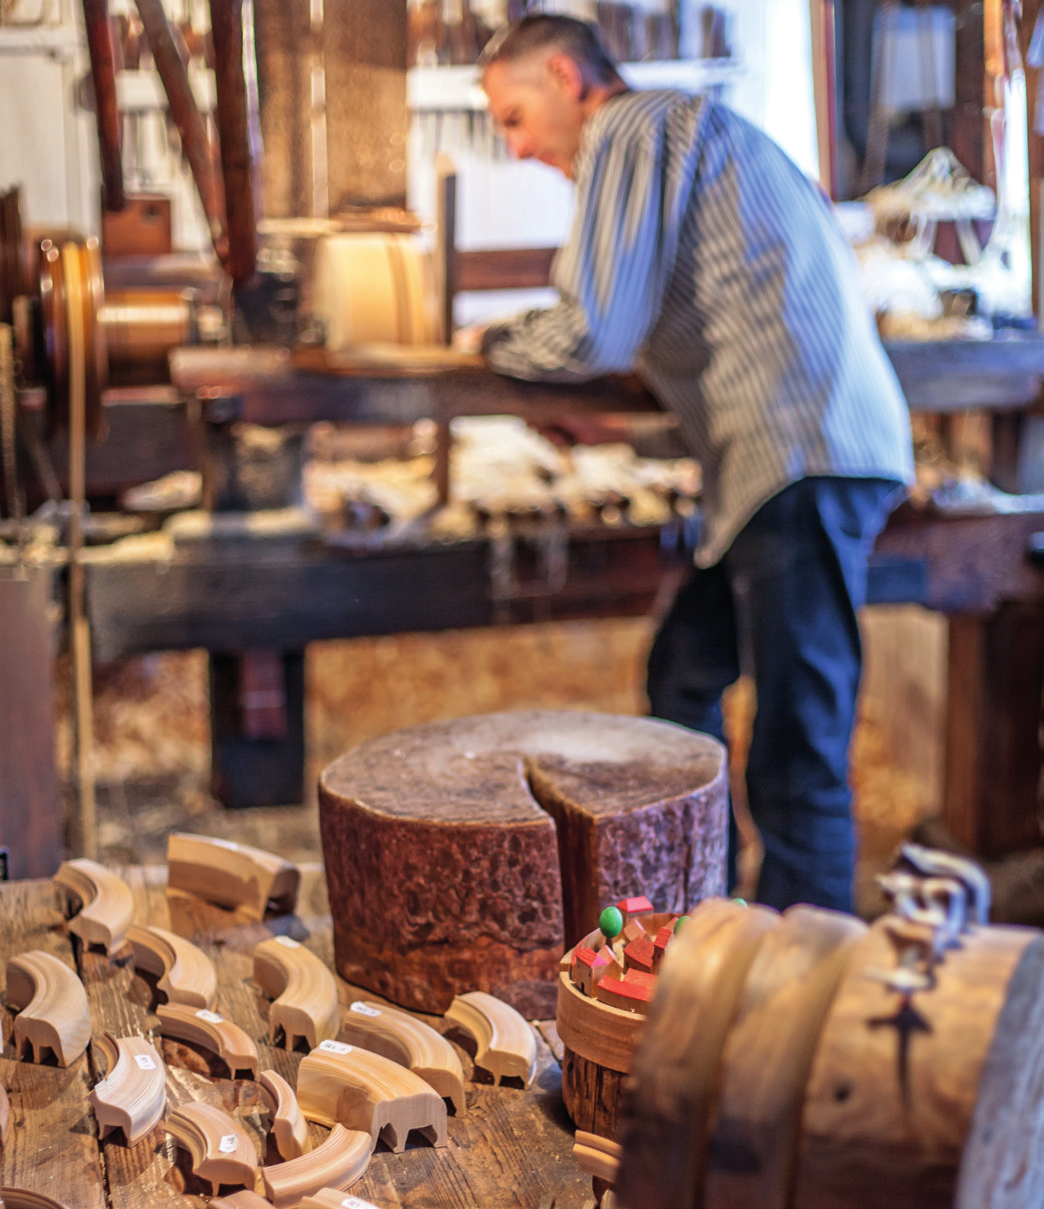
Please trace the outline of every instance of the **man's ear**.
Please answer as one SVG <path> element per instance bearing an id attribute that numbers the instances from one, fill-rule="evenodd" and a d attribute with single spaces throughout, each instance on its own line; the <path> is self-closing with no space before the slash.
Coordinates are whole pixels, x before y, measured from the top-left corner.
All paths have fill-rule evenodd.
<path id="1" fill-rule="evenodd" d="M 580 66 L 567 54 L 560 52 L 550 55 L 547 61 L 547 70 L 552 81 L 572 100 L 582 100 L 587 90 L 585 76 Z"/>

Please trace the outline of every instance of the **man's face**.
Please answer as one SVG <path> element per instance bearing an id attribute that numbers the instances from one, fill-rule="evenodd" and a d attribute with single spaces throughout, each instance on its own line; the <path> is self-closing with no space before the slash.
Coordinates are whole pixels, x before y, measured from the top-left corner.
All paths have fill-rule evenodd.
<path id="1" fill-rule="evenodd" d="M 572 180 L 574 159 L 578 149 L 585 115 L 582 103 L 583 86 L 580 74 L 570 59 L 560 54 L 538 55 L 516 62 L 496 62 L 487 69 L 483 82 L 492 116 L 513 155 L 520 159 L 534 158 L 559 170 Z"/>

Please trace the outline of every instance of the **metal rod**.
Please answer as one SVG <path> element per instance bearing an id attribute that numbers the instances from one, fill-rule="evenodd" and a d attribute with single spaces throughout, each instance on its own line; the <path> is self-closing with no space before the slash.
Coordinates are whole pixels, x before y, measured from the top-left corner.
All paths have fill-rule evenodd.
<path id="1" fill-rule="evenodd" d="M 91 64 L 99 145 L 102 182 L 102 207 L 108 211 L 121 211 L 125 205 L 125 198 L 121 155 L 122 131 L 116 96 L 114 55 L 111 39 L 107 0 L 82 0 L 87 41 Z"/>

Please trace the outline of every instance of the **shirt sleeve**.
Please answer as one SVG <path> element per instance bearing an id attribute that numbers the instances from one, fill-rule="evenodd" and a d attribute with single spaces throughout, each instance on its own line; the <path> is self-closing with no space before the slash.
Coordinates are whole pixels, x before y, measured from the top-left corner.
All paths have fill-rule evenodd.
<path id="1" fill-rule="evenodd" d="M 486 329 L 482 350 L 490 367 L 508 376 L 543 381 L 583 381 L 610 372 L 628 370 L 658 318 L 676 254 L 682 192 L 672 181 L 665 141 L 656 126 L 644 121 L 635 128 L 605 133 L 594 147 L 581 149 L 582 164 L 577 179 L 577 207 L 571 236 L 555 258 L 551 278 L 560 300 L 551 308 L 529 311 Z"/>

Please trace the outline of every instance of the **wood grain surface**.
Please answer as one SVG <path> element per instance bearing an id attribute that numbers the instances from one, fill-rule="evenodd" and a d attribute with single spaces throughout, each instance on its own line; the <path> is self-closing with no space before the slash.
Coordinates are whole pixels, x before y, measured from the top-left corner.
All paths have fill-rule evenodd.
<path id="1" fill-rule="evenodd" d="M 462 1061 L 466 1078 L 467 1116 L 449 1118 L 449 1146 L 438 1149 L 419 1143 L 396 1155 L 381 1146 L 351 1193 L 381 1206 L 531 1209 L 554 1199 L 558 1209 L 581 1209 L 592 1204 L 591 1183 L 572 1158 L 572 1130 L 562 1106 L 560 1065 L 540 1034 L 536 1075 L 530 1088 L 496 1087 L 475 1067 L 464 1040 L 454 1031 L 449 1037 Z M 106 1074 L 99 1046 L 93 1043 L 69 1069 L 31 1064 L 13 1057 L 11 1013 L 4 1010 L 0 1080 L 9 1094 L 13 1128 L 4 1151 L 1 1184 L 42 1193 L 71 1209 L 154 1209 L 158 1206 L 203 1206 L 210 1197 L 209 1184 L 191 1175 L 189 1157 L 160 1125 L 130 1149 L 117 1131 L 101 1142 L 88 1099 L 89 1088 Z M 32 948 L 48 951 L 79 970 L 87 991 L 95 1039 L 106 1029 L 116 1036 L 139 1035 L 149 1038 L 167 1065 L 168 1110 L 196 1099 L 221 1107 L 240 1122 L 267 1164 L 280 1161 L 274 1147 L 265 1144 L 270 1120 L 258 1085 L 249 1079 L 232 1080 L 216 1056 L 158 1035 L 156 977 L 136 972 L 128 944 L 107 956 L 101 949 L 85 949 L 68 931 L 49 880 L 0 884 L 0 955 L 5 959 Z M 252 952 L 257 943 L 274 935 L 291 935 L 333 969 L 333 946 L 325 883 L 320 867 L 306 868 L 296 914 L 254 921 L 179 893 L 168 896 L 162 867 L 119 869 L 135 895 L 135 923 L 172 929 L 200 946 L 216 965 L 219 982 L 216 1010 L 244 1028 L 257 1043 L 263 1068 L 274 1069 L 294 1087 L 302 1051 L 289 1052 L 268 1042 L 269 1000 L 252 985 Z M 360 990 L 337 979 L 342 1010 L 361 996 Z M 313 1144 L 320 1144 L 330 1132 L 309 1124 Z M 448 1031 L 440 1017 L 423 1018 L 440 1032 Z"/>

